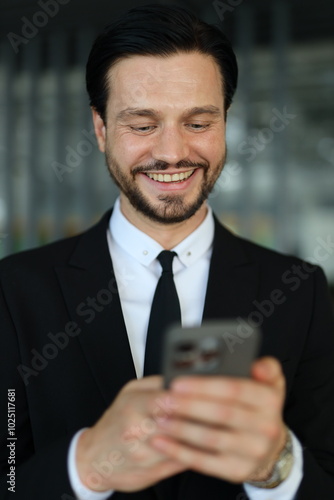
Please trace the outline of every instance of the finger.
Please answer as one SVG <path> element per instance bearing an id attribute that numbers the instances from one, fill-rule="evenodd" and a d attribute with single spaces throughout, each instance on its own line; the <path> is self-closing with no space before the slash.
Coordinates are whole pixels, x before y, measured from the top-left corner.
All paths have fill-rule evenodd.
<path id="1" fill-rule="evenodd" d="M 205 474 L 236 482 L 243 482 L 252 472 L 254 468 L 254 464 L 253 460 L 243 459 L 239 457 L 234 457 L 229 454 L 218 456 L 214 453 L 210 453 L 190 447 L 166 437 L 157 436 L 152 439 L 152 446 L 159 450 L 172 459 L 184 464 L 186 468 Z"/>
<path id="2" fill-rule="evenodd" d="M 257 460 L 262 460 L 266 455 L 271 445 L 272 439 L 279 435 L 280 427 L 278 422 L 274 424 L 268 422 L 266 426 L 262 426 L 266 432 L 245 432 L 226 430 L 224 428 L 210 427 L 187 421 L 175 419 L 168 419 L 158 425 L 164 434 L 187 445 L 201 449 L 211 453 L 227 454 L 227 453 L 246 458 L 252 457 Z"/>
<path id="3" fill-rule="evenodd" d="M 242 430 L 252 432 L 259 432 L 270 433 L 270 428 L 272 420 L 274 420 L 280 415 L 280 411 L 274 411 L 273 408 L 266 408 L 262 411 L 258 408 L 247 407 L 239 404 L 228 402 L 228 403 L 212 400 L 203 400 L 191 397 L 174 398 L 170 413 L 165 415 L 165 419 L 161 419 L 162 423 L 167 418 L 175 418 L 192 421 L 208 425 L 212 425 L 220 427 L 224 426 L 234 430 Z M 277 403 L 275 403 L 278 409 L 281 406 Z M 280 399 L 276 395 L 276 400 Z M 157 423 L 161 422 L 157 419 Z"/>
<path id="4" fill-rule="evenodd" d="M 125 392 L 131 391 L 154 390 L 161 390 L 163 387 L 163 380 L 162 376 L 156 375 L 145 377 L 139 379 L 134 379 L 127 383 L 124 387 Z"/>
<path id="5" fill-rule="evenodd" d="M 212 401 L 182 398 L 173 408 L 172 412 L 163 419 L 155 420 L 160 427 L 171 425 L 173 421 L 185 421 L 207 426 L 214 426 L 220 429 L 224 428 L 236 432 L 247 432 L 267 436 L 268 438 L 275 439 L 278 431 L 277 426 L 281 421 L 281 416 L 279 411 L 276 412 L 268 410 L 265 412 L 256 411 L 252 408 L 233 404 L 228 404 Z"/>
<path id="6" fill-rule="evenodd" d="M 154 468 L 154 477 L 158 478 L 158 480 L 162 480 L 167 478 L 173 475 L 177 474 L 186 470 L 186 466 L 182 463 L 178 462 L 173 459 L 166 459 L 166 455 L 164 453 L 164 461 L 161 462 L 157 464 Z"/>
<path id="7" fill-rule="evenodd" d="M 204 400 L 215 400 L 221 403 L 235 403 L 252 407 L 261 407 L 269 411 L 275 411 L 281 407 L 281 399 L 277 397 L 277 393 L 269 386 L 250 379 L 219 377 L 212 376 L 208 377 L 194 377 L 181 378 L 176 379 L 172 385 L 172 391 L 180 395 L 189 396 Z"/>

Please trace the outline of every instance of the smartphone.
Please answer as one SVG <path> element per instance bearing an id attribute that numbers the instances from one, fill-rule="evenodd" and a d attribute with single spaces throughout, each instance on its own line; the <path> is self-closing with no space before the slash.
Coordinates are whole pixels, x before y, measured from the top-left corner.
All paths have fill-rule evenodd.
<path id="1" fill-rule="evenodd" d="M 200 327 L 183 328 L 179 326 L 171 326 L 167 331 L 165 337 L 163 363 L 164 387 L 168 388 L 171 382 L 175 377 L 187 375 L 223 375 L 237 377 L 246 377 L 250 376 L 251 365 L 258 355 L 261 335 L 259 328 L 250 327 L 246 337 L 241 327 L 241 323 L 237 320 L 204 321 Z"/>

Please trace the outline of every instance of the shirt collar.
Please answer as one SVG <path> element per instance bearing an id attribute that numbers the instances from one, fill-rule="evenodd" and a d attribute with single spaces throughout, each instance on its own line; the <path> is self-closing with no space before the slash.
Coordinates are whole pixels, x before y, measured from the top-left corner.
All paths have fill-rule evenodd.
<path id="1" fill-rule="evenodd" d="M 126 252 L 143 265 L 148 266 L 152 263 L 163 249 L 159 243 L 130 223 L 122 213 L 120 207 L 120 201 L 117 197 L 112 214 L 110 218 L 109 227 L 111 235 L 115 242 Z M 173 249 L 178 255 L 180 262 L 186 267 L 190 266 L 204 255 L 212 246 L 214 235 L 214 222 L 211 208 L 208 205 L 208 212 L 203 222 L 187 237 L 182 241 Z"/>

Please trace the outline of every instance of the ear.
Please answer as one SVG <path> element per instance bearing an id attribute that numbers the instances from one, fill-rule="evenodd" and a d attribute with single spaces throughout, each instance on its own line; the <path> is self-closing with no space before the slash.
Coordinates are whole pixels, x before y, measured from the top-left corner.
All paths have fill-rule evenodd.
<path id="1" fill-rule="evenodd" d="M 91 108 L 92 110 L 92 116 L 94 127 L 95 133 L 100 151 L 104 153 L 105 151 L 106 129 L 104 122 L 101 117 L 99 113 L 97 112 L 95 108 Z"/>

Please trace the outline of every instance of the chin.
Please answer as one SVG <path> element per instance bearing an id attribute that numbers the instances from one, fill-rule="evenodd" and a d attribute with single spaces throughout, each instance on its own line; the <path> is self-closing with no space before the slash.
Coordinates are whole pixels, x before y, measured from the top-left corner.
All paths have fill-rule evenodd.
<path id="1" fill-rule="evenodd" d="M 189 219 L 196 214 L 196 213 L 202 206 L 206 199 L 201 196 L 190 202 L 185 202 L 182 196 L 160 195 L 158 203 L 155 199 L 154 201 L 146 200 L 144 197 L 136 198 L 136 200 L 130 200 L 132 206 L 146 217 L 155 222 L 166 225 L 179 223 Z"/>

